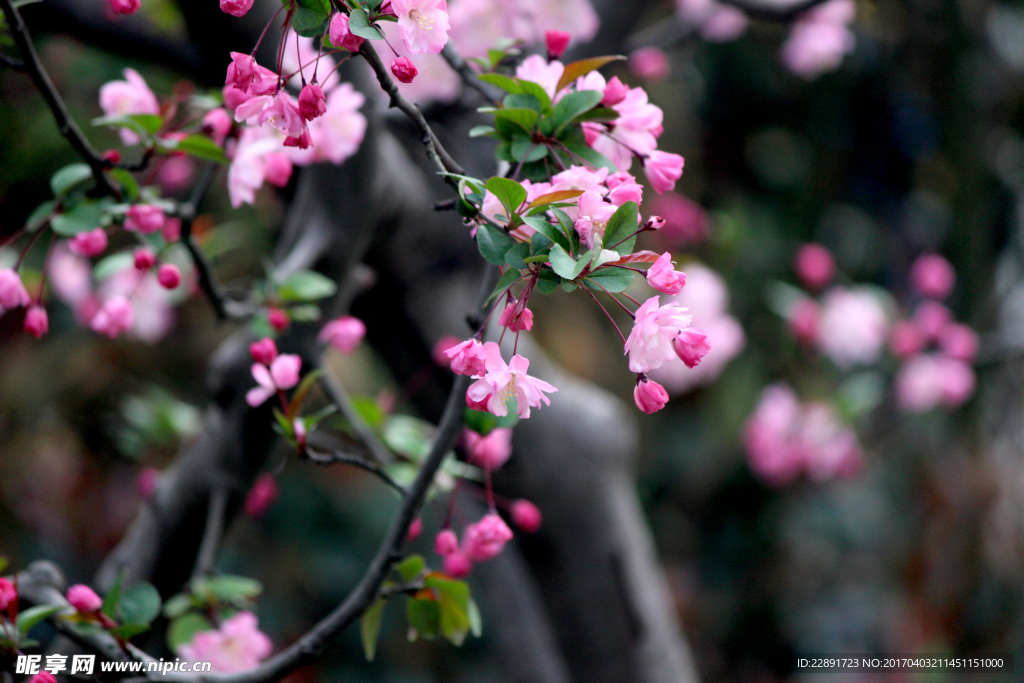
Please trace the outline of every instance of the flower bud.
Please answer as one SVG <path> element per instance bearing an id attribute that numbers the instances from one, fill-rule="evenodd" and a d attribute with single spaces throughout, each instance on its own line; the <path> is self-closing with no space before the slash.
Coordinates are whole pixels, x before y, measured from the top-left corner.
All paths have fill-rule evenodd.
<path id="1" fill-rule="evenodd" d="M 108 149 L 101 154 L 101 158 L 111 166 L 119 164 L 121 161 L 121 155 L 119 151 L 115 149 Z"/>
<path id="2" fill-rule="evenodd" d="M 157 206 L 146 204 L 135 204 L 128 208 L 124 223 L 124 228 L 129 231 L 136 231 L 142 234 L 151 234 L 157 232 L 164 226 L 165 220 L 164 212 Z"/>
<path id="3" fill-rule="evenodd" d="M 143 271 L 147 271 L 155 265 L 156 261 L 156 256 L 152 249 L 143 247 L 136 250 L 133 254 L 134 267 L 138 270 Z"/>
<path id="4" fill-rule="evenodd" d="M 244 501 L 243 510 L 246 515 L 253 518 L 259 518 L 267 511 L 276 500 L 278 493 L 278 486 L 273 476 L 268 473 L 263 473 L 257 478 Z"/>
<path id="5" fill-rule="evenodd" d="M 0 577 L 0 611 L 6 611 L 11 602 L 14 602 L 17 598 L 17 591 L 13 583 L 2 577 Z"/>
<path id="6" fill-rule="evenodd" d="M 220 0 L 220 9 L 226 13 L 236 17 L 243 17 L 252 7 L 255 0 Z"/>
<path id="7" fill-rule="evenodd" d="M 298 105 L 299 111 L 303 118 L 310 121 L 323 115 L 326 111 L 325 97 L 320 85 L 314 82 L 306 85 L 302 88 L 298 100 Z"/>
<path id="8" fill-rule="evenodd" d="M 392 62 L 391 70 L 396 79 L 403 83 L 411 83 L 418 74 L 418 71 L 411 61 L 406 57 L 399 57 Z"/>
<path id="9" fill-rule="evenodd" d="M 164 264 L 159 267 L 157 277 L 158 282 L 164 289 L 174 289 L 178 287 L 181 282 L 181 273 L 178 267 L 172 264 Z"/>
<path id="10" fill-rule="evenodd" d="M 634 394 L 635 403 L 639 409 L 648 414 L 651 414 L 663 408 L 667 403 L 669 399 L 667 392 L 661 384 L 650 380 L 643 374 L 638 376 Z"/>
<path id="11" fill-rule="evenodd" d="M 654 231 L 659 230 L 666 225 L 666 220 L 660 216 L 654 215 L 649 218 L 645 223 L 642 230 L 647 231 Z"/>
<path id="12" fill-rule="evenodd" d="M 830 251 L 821 244 L 810 243 L 802 246 L 797 252 L 794 263 L 794 267 L 798 276 L 805 286 L 812 290 L 821 289 L 831 281 L 835 272 L 835 264 Z"/>
<path id="13" fill-rule="evenodd" d="M 422 518 L 418 517 L 410 524 L 407 534 L 407 540 L 410 542 L 414 541 L 421 535 L 423 528 L 423 523 Z"/>
<path id="14" fill-rule="evenodd" d="M 669 153 L 654 149 L 644 160 L 644 167 L 645 173 L 653 188 L 659 194 L 672 190 L 683 173 L 684 163 L 684 158 L 677 154 Z"/>
<path id="15" fill-rule="evenodd" d="M 269 337 L 264 338 L 252 343 L 249 348 L 251 354 L 254 360 L 259 363 L 268 366 L 278 357 L 278 351 L 274 340 Z"/>
<path id="16" fill-rule="evenodd" d="M 458 549 L 458 540 L 456 535 L 451 529 L 444 529 L 438 533 L 435 539 L 435 552 L 442 557 L 446 557 L 454 552 Z"/>
<path id="17" fill-rule="evenodd" d="M 42 306 L 37 304 L 32 306 L 27 310 L 24 322 L 24 329 L 38 339 L 48 332 L 48 318 L 46 310 Z"/>
<path id="18" fill-rule="evenodd" d="M 607 107 L 611 107 L 624 101 L 629 91 L 629 87 L 621 82 L 622 81 L 615 75 L 607 84 L 603 92 L 603 96 L 601 101 L 601 105 Z"/>
<path id="19" fill-rule="evenodd" d="M 568 32 L 553 30 L 549 30 L 545 32 L 546 44 L 549 60 L 557 60 L 565 53 L 571 39 L 571 34 Z"/>
<path id="20" fill-rule="evenodd" d="M 529 331 L 533 325 L 533 314 L 529 308 L 523 307 L 520 309 L 517 302 L 509 302 L 502 311 L 499 317 L 499 323 L 502 327 L 506 327 L 512 332 L 518 332 L 522 330 Z"/>
<path id="21" fill-rule="evenodd" d="M 103 228 L 97 227 L 95 229 L 77 234 L 69 240 L 68 245 L 72 253 L 86 257 L 93 257 L 102 254 L 106 249 L 108 245 L 108 239 L 106 233 Z"/>
<path id="22" fill-rule="evenodd" d="M 102 600 L 90 587 L 80 584 L 69 587 L 67 591 L 66 597 L 68 601 L 79 613 L 86 614 L 94 613 L 102 607 Z"/>
<path id="23" fill-rule="evenodd" d="M 351 33 L 350 26 L 349 16 L 342 12 L 337 12 L 334 16 L 330 24 L 329 31 L 329 36 L 330 42 L 334 45 L 345 49 L 353 53 L 358 51 L 364 39 Z"/>
<path id="24" fill-rule="evenodd" d="M 468 576 L 472 568 L 472 562 L 467 554 L 461 551 L 457 550 L 444 557 L 443 564 L 444 572 L 453 578 L 460 579 Z"/>
<path id="25" fill-rule="evenodd" d="M 119 15 L 127 15 L 135 13 L 140 8 L 141 2 L 140 0 L 110 0 L 110 7 L 114 14 Z"/>
<path id="26" fill-rule="evenodd" d="M 920 255 L 912 266 L 910 273 L 911 280 L 915 290 L 923 296 L 941 300 L 949 296 L 955 284 L 956 278 L 955 272 L 951 264 L 944 258 L 937 254 L 930 253 Z"/>
<path id="27" fill-rule="evenodd" d="M 222 145 L 230 132 L 233 124 L 230 116 L 224 108 L 218 108 L 210 111 L 203 117 L 202 124 L 202 130 L 215 142 L 219 145 Z"/>
<path id="28" fill-rule="evenodd" d="M 311 137 L 308 128 L 304 126 L 299 136 L 287 136 L 282 144 L 286 147 L 296 147 L 300 149 L 308 149 L 311 145 Z"/>
<path id="29" fill-rule="evenodd" d="M 274 330 L 281 332 L 288 328 L 290 323 L 290 319 L 287 312 L 277 307 L 272 307 L 268 309 L 267 314 L 268 322 Z"/>
<path id="30" fill-rule="evenodd" d="M 682 330 L 673 341 L 673 346 L 676 353 L 690 369 L 697 366 L 710 349 L 710 344 L 705 333 L 695 328 L 687 328 Z"/>
<path id="31" fill-rule="evenodd" d="M 264 155 L 265 167 L 265 178 L 268 183 L 278 187 L 285 187 L 288 183 L 291 177 L 293 170 L 293 165 L 291 159 L 286 153 L 280 152 L 272 152 Z"/>
<path id="32" fill-rule="evenodd" d="M 0 308 L 8 310 L 28 305 L 30 301 L 28 293 L 19 275 L 11 268 L 0 269 Z"/>
<path id="33" fill-rule="evenodd" d="M 913 320 L 899 320 L 894 323 L 890 336 L 889 345 L 893 354 L 900 358 L 908 358 L 922 350 L 927 340 L 924 332 Z"/>
<path id="34" fill-rule="evenodd" d="M 161 235 L 166 243 L 172 244 L 181 240 L 181 219 L 174 217 L 166 219 L 161 230 Z"/>
<path id="35" fill-rule="evenodd" d="M 628 64 L 631 71 L 637 76 L 646 80 L 655 81 L 663 80 L 668 74 L 670 67 L 668 58 L 663 51 L 655 47 L 648 46 L 637 49 L 629 57 Z"/>
<path id="36" fill-rule="evenodd" d="M 513 520 L 518 528 L 527 533 L 534 533 L 538 531 L 542 523 L 542 516 L 540 510 L 531 501 L 521 499 L 513 502 L 510 511 Z"/>

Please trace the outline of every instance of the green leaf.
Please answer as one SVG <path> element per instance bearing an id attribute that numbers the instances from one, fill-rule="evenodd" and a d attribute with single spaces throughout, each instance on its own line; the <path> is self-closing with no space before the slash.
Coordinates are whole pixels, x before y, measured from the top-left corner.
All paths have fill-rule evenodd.
<path id="1" fill-rule="evenodd" d="M 263 588 L 261 582 L 248 577 L 233 575 L 223 575 L 198 580 L 193 583 L 193 589 L 196 594 L 209 594 L 221 602 L 236 603 L 254 598 L 262 592 Z"/>
<path id="2" fill-rule="evenodd" d="M 223 149 L 209 138 L 205 136 L 196 134 L 198 135 L 191 135 L 179 141 L 176 147 L 177 150 L 196 157 L 224 164 L 228 163 L 228 160 Z"/>
<path id="3" fill-rule="evenodd" d="M 414 639 L 416 635 L 428 639 L 434 639 L 438 635 L 440 626 L 440 609 L 437 601 L 412 598 L 407 602 L 407 621 L 414 631 L 410 635 L 410 639 Z"/>
<path id="4" fill-rule="evenodd" d="M 387 419 L 382 432 L 382 437 L 388 447 L 398 453 L 418 462 L 424 458 L 429 453 L 432 443 L 431 439 L 434 428 L 431 424 L 413 417 L 402 415 L 393 415 Z"/>
<path id="5" fill-rule="evenodd" d="M 624 60 L 624 56 L 614 55 L 616 56 L 601 56 L 577 61 L 566 65 L 556 87 L 555 93 L 559 91 L 566 86 L 575 81 L 580 77 L 613 61 Z"/>
<path id="6" fill-rule="evenodd" d="M 60 605 L 39 605 L 19 612 L 16 621 L 16 627 L 21 634 L 27 634 L 30 629 L 36 624 L 50 616 L 62 611 L 63 607 Z"/>
<path id="7" fill-rule="evenodd" d="M 494 110 L 496 126 L 500 123 L 506 121 L 514 124 L 528 133 L 532 132 L 534 124 L 536 123 L 540 115 L 537 111 L 531 108 L 506 108 Z"/>
<path id="8" fill-rule="evenodd" d="M 538 101 L 541 107 L 541 111 L 547 110 L 551 106 L 551 101 L 549 96 L 543 87 L 534 82 L 521 79 L 516 80 L 522 88 L 522 92 L 526 94 L 533 95 Z"/>
<path id="9" fill-rule="evenodd" d="M 109 171 L 109 173 L 123 189 L 125 194 L 125 199 L 133 201 L 138 199 L 139 195 L 139 187 L 137 182 L 133 175 L 127 170 L 119 168 L 114 168 Z"/>
<path id="10" fill-rule="evenodd" d="M 569 253 L 579 253 L 579 234 L 575 229 L 574 222 L 564 211 L 555 207 L 552 211 L 556 218 L 563 233 L 569 241 L 572 248 Z"/>
<path id="11" fill-rule="evenodd" d="M 201 614 L 194 612 L 190 612 L 173 620 L 168 626 L 166 638 L 169 648 L 174 652 L 179 647 L 190 642 L 195 634 L 199 632 L 215 630 L 212 624 Z"/>
<path id="12" fill-rule="evenodd" d="M 119 252 L 105 257 L 97 263 L 93 270 L 93 276 L 98 281 L 102 281 L 119 272 L 127 268 L 133 267 L 133 256 L 131 252 Z"/>
<path id="13" fill-rule="evenodd" d="M 576 122 L 591 121 L 596 121 L 609 122 L 617 119 L 621 116 L 616 110 L 606 107 L 597 107 L 582 115 L 576 118 Z"/>
<path id="14" fill-rule="evenodd" d="M 26 222 L 26 230 L 30 233 L 35 232 L 43 226 L 51 215 L 56 207 L 57 202 L 54 200 L 49 200 L 43 202 L 33 210 Z"/>
<path id="15" fill-rule="evenodd" d="M 480 637 L 482 634 L 482 618 L 478 608 L 474 600 L 470 599 L 467 613 L 469 620 L 471 633 L 476 637 Z"/>
<path id="16" fill-rule="evenodd" d="M 145 623 L 133 623 L 126 623 L 111 630 L 110 633 L 125 640 L 129 640 L 135 636 L 150 630 L 149 624 Z"/>
<path id="17" fill-rule="evenodd" d="M 159 593 L 152 585 L 146 582 L 140 582 L 124 592 L 121 602 L 121 612 L 126 623 L 148 625 L 160 614 L 162 603 Z"/>
<path id="18" fill-rule="evenodd" d="M 575 272 L 576 262 L 560 245 L 556 244 L 552 246 L 549 257 L 549 261 L 554 272 L 563 278 L 570 280 L 574 279 L 578 273 Z"/>
<path id="19" fill-rule="evenodd" d="M 505 254 L 505 260 L 507 264 L 516 269 L 521 269 L 526 267 L 525 259 L 530 253 L 531 246 L 529 243 L 521 242 L 513 245 Z"/>
<path id="20" fill-rule="evenodd" d="M 377 599 L 363 614 L 360 621 L 360 634 L 365 656 L 367 661 L 373 661 L 375 656 L 376 647 L 382 622 L 383 610 L 385 603 L 384 599 Z"/>
<path id="21" fill-rule="evenodd" d="M 563 280 L 561 283 L 562 290 L 566 292 L 571 292 L 575 290 L 578 286 L 576 283 L 570 280 Z"/>
<path id="22" fill-rule="evenodd" d="M 93 177 L 91 168 L 87 165 L 83 163 L 75 163 L 64 167 L 58 171 L 51 177 L 50 184 L 54 196 L 60 198 L 76 189 L 83 189 L 87 184 L 91 184 Z"/>
<path id="23" fill-rule="evenodd" d="M 412 554 L 405 558 L 396 568 L 396 569 L 406 583 L 411 582 L 422 574 L 426 567 L 426 563 L 422 556 L 416 554 Z"/>
<path id="24" fill-rule="evenodd" d="M 163 607 L 164 616 L 169 619 L 174 619 L 181 616 L 191 609 L 193 605 L 191 596 L 183 593 L 179 593 L 166 601 Z"/>
<path id="25" fill-rule="evenodd" d="M 350 32 L 353 34 L 369 40 L 381 40 L 383 36 L 378 29 L 370 26 L 368 17 L 364 10 L 357 8 L 352 10 L 349 16 L 349 20 Z"/>
<path id="26" fill-rule="evenodd" d="M 111 589 L 104 598 L 101 608 L 101 611 L 110 618 L 116 620 L 117 614 L 121 599 L 123 582 L 126 574 L 126 570 L 122 570 Z"/>
<path id="27" fill-rule="evenodd" d="M 486 73 L 478 76 L 478 79 L 484 82 L 492 84 L 509 93 L 522 93 L 524 90 L 520 82 L 501 74 L 493 73 Z"/>
<path id="28" fill-rule="evenodd" d="M 139 126 L 147 133 L 152 135 L 158 132 L 163 125 L 163 120 L 161 116 L 153 114 L 130 114 L 125 117 Z"/>
<path id="29" fill-rule="evenodd" d="M 592 109 L 601 101 L 603 94 L 598 91 L 585 91 L 573 92 L 563 97 L 555 107 L 550 117 L 554 129 L 553 133 L 556 137 L 578 116 Z"/>
<path id="30" fill-rule="evenodd" d="M 478 227 L 476 238 L 480 254 L 490 263 L 497 265 L 504 265 L 506 252 L 513 246 L 513 240 L 504 232 L 487 223 L 484 223 Z"/>
<path id="31" fill-rule="evenodd" d="M 609 292 L 621 292 L 627 289 L 631 284 L 636 273 L 633 271 L 617 267 L 610 267 L 597 270 L 589 275 L 583 280 L 586 285 L 592 289 L 599 289 L 602 287 Z"/>
<path id="32" fill-rule="evenodd" d="M 570 248 L 570 243 L 566 236 L 557 228 L 544 218 L 537 216 L 524 218 L 524 222 L 567 252 Z"/>
<path id="33" fill-rule="evenodd" d="M 491 136 L 496 133 L 494 127 L 485 125 L 478 125 L 471 128 L 468 134 L 470 138 L 485 136 Z"/>
<path id="34" fill-rule="evenodd" d="M 486 305 L 488 303 L 519 279 L 520 275 L 519 271 L 513 268 L 509 268 L 504 273 L 485 302 Z"/>
<path id="35" fill-rule="evenodd" d="M 325 25 L 330 17 L 329 12 L 322 12 L 305 8 L 300 6 L 295 6 L 291 24 L 297 34 L 304 37 L 316 37 L 323 34 Z M 351 17 L 354 24 L 356 11 L 353 11 Z M 380 34 L 374 29 L 368 29 L 374 31 L 379 39 Z M 353 28 L 352 32 L 357 33 Z M 363 15 L 365 21 L 365 13 Z"/>
<path id="36" fill-rule="evenodd" d="M 330 13 L 331 7 L 329 0 L 296 0 L 296 6 L 320 13 Z"/>
<path id="37" fill-rule="evenodd" d="M 554 291 L 560 282 L 560 278 L 553 270 L 545 268 L 540 273 L 536 285 L 536 289 L 542 294 L 549 294 Z"/>
<path id="38" fill-rule="evenodd" d="M 488 412 L 475 410 L 467 408 L 464 414 L 464 423 L 467 428 L 483 436 L 487 435 L 497 427 L 497 417 Z"/>
<path id="39" fill-rule="evenodd" d="M 518 137 L 512 141 L 510 148 L 510 152 L 513 158 L 518 162 L 528 163 L 537 161 L 547 156 L 549 152 L 548 146 L 542 144 L 533 142 L 530 138 L 524 137 Z"/>
<path id="40" fill-rule="evenodd" d="M 315 369 L 307 374 L 301 381 L 292 396 L 292 400 L 289 403 L 287 414 L 288 420 L 293 420 L 298 416 L 302 406 L 305 401 L 309 391 L 311 390 L 315 383 L 324 372 L 319 369 Z"/>
<path id="41" fill-rule="evenodd" d="M 440 628 L 444 637 L 457 646 L 462 644 L 470 627 L 470 622 L 468 614 L 470 598 L 470 588 L 465 582 L 436 576 L 429 576 L 425 581 L 425 585 L 436 590 L 439 594 Z"/>
<path id="42" fill-rule="evenodd" d="M 303 302 L 314 301 L 331 296 L 336 292 L 337 288 L 334 282 L 325 276 L 314 271 L 302 270 L 292 274 L 278 287 L 277 294 L 279 300 L 285 302 Z"/>
<path id="43" fill-rule="evenodd" d="M 523 93 L 511 94 L 506 96 L 503 103 L 506 108 L 522 108 L 531 109 L 535 111 L 539 114 L 542 110 L 541 102 L 538 98 L 531 94 Z"/>
<path id="44" fill-rule="evenodd" d="M 502 204 L 505 208 L 507 212 L 507 216 L 511 217 L 525 200 L 528 194 L 521 184 L 511 179 L 496 176 L 489 179 L 486 184 L 486 189 L 492 193 Z"/>
<path id="45" fill-rule="evenodd" d="M 111 204 L 109 197 L 97 200 L 91 199 L 84 199 L 76 204 L 68 211 L 55 215 L 51 222 L 51 226 L 56 233 L 63 236 L 73 236 L 83 232 L 92 230 L 100 226 Z"/>
<path id="46" fill-rule="evenodd" d="M 622 253 L 630 253 L 635 240 L 626 238 L 637 231 L 638 225 L 638 206 L 634 201 L 629 201 L 619 207 L 609 219 L 604 234 L 603 244 L 609 249 L 613 249 Z M 615 245 L 625 239 L 626 241 L 616 247 Z"/>

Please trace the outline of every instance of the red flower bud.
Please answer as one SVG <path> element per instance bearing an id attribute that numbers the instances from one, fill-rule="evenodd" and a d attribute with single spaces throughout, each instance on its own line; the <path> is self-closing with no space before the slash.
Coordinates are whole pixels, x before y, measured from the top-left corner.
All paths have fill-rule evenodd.
<path id="1" fill-rule="evenodd" d="M 400 82 L 407 83 L 411 83 L 418 74 L 418 70 L 407 57 L 399 57 L 392 62 L 391 69 L 392 73 Z"/>

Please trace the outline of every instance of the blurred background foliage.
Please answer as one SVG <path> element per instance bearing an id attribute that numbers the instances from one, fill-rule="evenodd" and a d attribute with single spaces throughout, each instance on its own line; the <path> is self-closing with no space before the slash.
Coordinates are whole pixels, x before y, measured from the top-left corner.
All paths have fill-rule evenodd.
<path id="1" fill-rule="evenodd" d="M 994 323 L 993 284 L 1000 255 L 1018 248 L 1016 195 L 1024 180 L 1024 4 L 979 0 L 861 0 L 854 28 L 857 45 L 839 70 L 809 82 L 785 71 L 777 55 L 787 27 L 758 21 L 736 42 L 713 45 L 688 36 L 660 44 L 671 60 L 667 78 L 644 85 L 666 114 L 661 147 L 687 158 L 680 192 L 703 205 L 711 220 L 708 240 L 676 254 L 716 268 L 728 282 L 731 311 L 745 327 L 747 345 L 716 382 L 675 400 L 662 412 L 639 420 L 644 438 L 637 479 L 684 628 L 705 681 L 789 681 L 795 652 L 1015 652 L 1024 656 L 1021 557 L 995 563 L 984 536 L 996 477 L 985 452 L 983 401 L 974 399 L 955 412 L 893 416 L 886 403 L 858 425 L 867 465 L 853 480 L 767 488 L 750 475 L 739 440 L 740 429 L 765 384 L 802 373 L 805 359 L 765 300 L 768 281 L 794 282 L 791 257 L 802 242 L 819 241 L 833 250 L 844 278 L 884 286 L 898 299 L 907 295 L 907 267 L 922 250 L 938 250 L 954 264 L 959 280 L 949 307 L 984 336 Z M 135 482 L 143 467 L 164 467 L 200 427 L 205 359 L 228 333 L 198 295 L 179 309 L 175 330 L 152 346 L 129 340 L 110 341 L 76 327 L 71 310 L 52 304 L 50 335 L 38 343 L 21 332 L 20 318 L 0 317 L 0 549 L 17 567 L 42 556 L 60 562 L 74 581 L 86 581 L 144 502 Z M 286 462 L 283 450 L 275 457 L 281 496 L 262 519 L 243 519 L 230 531 L 221 563 L 223 570 L 256 577 L 267 587 L 258 607 L 261 624 L 279 646 L 296 637 L 343 595 L 360 573 L 395 506 L 393 496 L 359 473 Z M 0 233 L 12 232 L 48 193 L 49 175 L 74 158 L 25 76 L 3 69 L 0 80 Z M 484 655 L 487 633 L 458 650 L 443 643 L 405 642 L 401 617 L 388 611 L 377 663 L 364 664 L 355 630 L 350 628 L 320 664 L 296 674 L 295 679 L 361 681 L 498 680 Z M 628 399 L 632 386 L 616 337 L 596 312 L 559 292 L 536 303 L 536 336 L 564 366 Z M 231 211 L 220 178 L 196 228 L 226 282 L 258 276 L 284 213 L 282 198 L 265 187 L 254 206 Z M 139 69 L 157 94 L 191 86 L 157 64 L 135 63 L 58 35 L 40 35 L 42 58 L 79 122 L 98 116 L 97 89 L 129 66 Z M 368 348 L 334 363 L 354 393 L 384 399 L 403 393 Z M 171 2 L 148 0 L 142 8 L 169 33 L 184 30 Z M 979 396 L 1003 370 L 996 361 L 979 368 Z M 649 26 L 665 20 L 672 8 L 654 4 L 644 21 Z M 117 142 L 107 129 L 88 130 L 101 150 Z"/>

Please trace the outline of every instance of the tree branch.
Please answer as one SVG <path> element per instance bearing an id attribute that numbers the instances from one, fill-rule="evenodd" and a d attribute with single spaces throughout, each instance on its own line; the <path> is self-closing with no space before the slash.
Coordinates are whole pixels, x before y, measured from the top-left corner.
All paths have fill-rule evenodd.
<path id="1" fill-rule="evenodd" d="M 200 286 L 212 305 L 219 320 L 246 316 L 228 312 L 222 290 L 213 273 L 211 264 L 194 239 L 192 231 L 195 215 L 216 174 L 217 164 L 213 162 L 208 162 L 198 184 L 194 188 L 188 201 L 179 208 L 178 214 L 182 221 L 181 232 L 181 241 L 188 250 L 197 271 Z"/>
<path id="2" fill-rule="evenodd" d="M 29 32 L 19 12 L 11 0 L 0 0 L 0 5 L 6 18 L 14 41 L 23 60 L 23 66 L 46 101 L 56 121 L 59 131 L 89 166 L 92 171 L 98 188 L 111 195 L 118 194 L 104 173 L 106 164 L 82 133 L 77 124 L 68 112 L 64 103 L 44 68 L 37 54 Z"/>
<path id="3" fill-rule="evenodd" d="M 743 11 L 752 18 L 772 21 L 787 22 L 801 14 L 829 1 L 827 0 L 804 0 L 788 5 L 774 5 L 753 0 L 718 0 L 724 4 L 733 6 Z"/>
<path id="4" fill-rule="evenodd" d="M 218 486 L 210 492 L 206 522 L 199 551 L 192 575 L 193 580 L 205 577 L 212 573 L 215 565 L 217 551 L 219 546 L 225 522 L 225 515 L 228 498 L 227 489 L 223 486 Z"/>
<path id="5" fill-rule="evenodd" d="M 363 457 L 338 451 L 327 453 L 307 446 L 304 454 L 305 458 L 314 463 L 320 465 L 345 464 L 354 466 L 373 474 L 404 497 L 408 494 L 406 489 L 389 475 L 386 471 L 376 464 L 368 461 Z"/>
<path id="6" fill-rule="evenodd" d="M 323 383 L 331 399 L 340 409 L 349 421 L 366 448 L 380 464 L 390 464 L 394 459 L 390 451 L 378 438 L 356 409 L 343 385 L 329 371 L 322 374 Z"/>
<path id="7" fill-rule="evenodd" d="M 465 85 L 473 89 L 483 96 L 489 103 L 500 106 L 500 91 L 479 79 L 477 74 L 468 63 L 455 49 L 450 40 L 442 50 L 441 55 L 453 70 L 458 74 Z"/>

